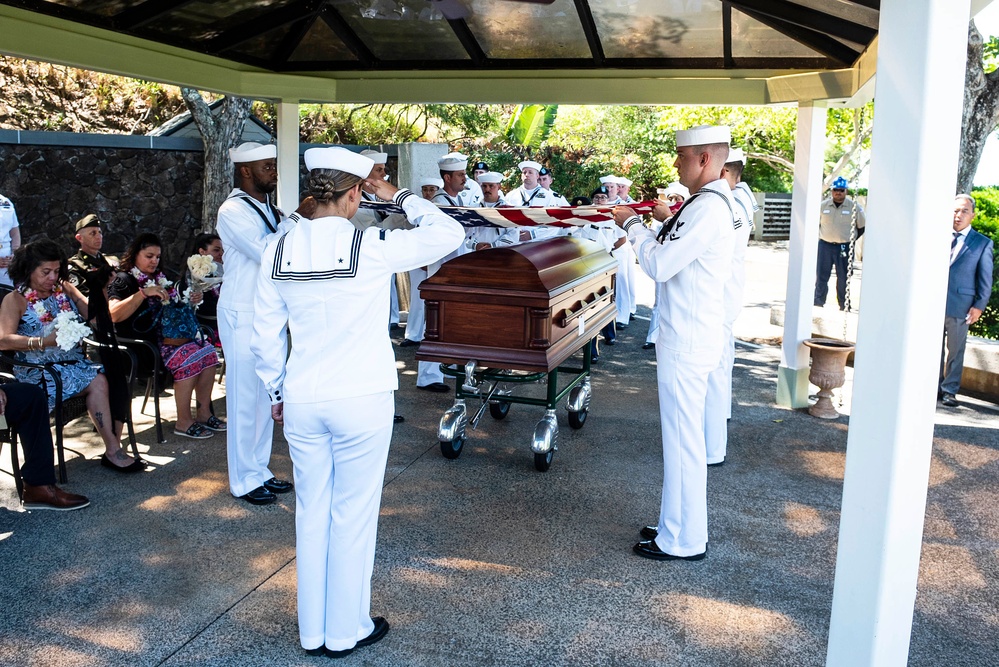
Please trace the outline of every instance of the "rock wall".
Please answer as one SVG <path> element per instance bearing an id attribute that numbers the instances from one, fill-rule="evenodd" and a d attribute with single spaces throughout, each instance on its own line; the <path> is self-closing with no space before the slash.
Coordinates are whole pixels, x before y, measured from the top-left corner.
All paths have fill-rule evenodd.
<path id="1" fill-rule="evenodd" d="M 153 232 L 160 236 L 164 244 L 164 261 L 167 266 L 179 267 L 185 259 L 187 250 L 201 223 L 203 153 L 200 149 L 191 151 L 81 146 L 68 147 L 44 145 L 0 144 L 0 193 L 11 199 L 17 212 L 23 241 L 51 238 L 63 244 L 69 254 L 77 252 L 74 225 L 77 219 L 94 212 L 104 224 L 104 252 L 118 255 L 139 232 Z"/>

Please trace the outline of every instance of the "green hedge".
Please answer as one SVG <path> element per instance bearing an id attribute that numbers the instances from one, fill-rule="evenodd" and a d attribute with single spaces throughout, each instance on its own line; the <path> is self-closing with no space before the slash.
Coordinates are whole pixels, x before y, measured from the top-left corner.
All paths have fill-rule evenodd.
<path id="1" fill-rule="evenodd" d="M 971 327 L 970 334 L 991 339 L 999 339 L 999 274 L 999 188 L 993 187 L 974 188 L 972 195 L 976 202 L 976 213 L 973 223 L 974 229 L 992 239 L 995 247 L 992 291 L 990 300 L 982 316 L 976 324 Z"/>

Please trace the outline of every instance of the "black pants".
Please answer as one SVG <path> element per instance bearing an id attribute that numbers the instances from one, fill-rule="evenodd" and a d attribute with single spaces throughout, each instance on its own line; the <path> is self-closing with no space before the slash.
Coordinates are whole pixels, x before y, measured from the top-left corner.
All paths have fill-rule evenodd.
<path id="1" fill-rule="evenodd" d="M 841 309 L 845 306 L 849 252 L 849 243 L 838 244 L 819 240 L 818 246 L 817 275 L 814 293 L 814 306 L 824 306 L 827 298 L 828 284 L 833 266 L 835 266 L 837 285 L 836 289 L 838 303 Z"/>
<path id="2" fill-rule="evenodd" d="M 8 398 L 4 413 L 9 426 L 17 432 L 24 452 L 24 463 L 21 467 L 21 476 L 25 483 L 34 486 L 42 486 L 55 484 L 53 440 L 50 431 L 46 394 L 39 386 L 25 383 L 7 383 L 0 386 Z"/>

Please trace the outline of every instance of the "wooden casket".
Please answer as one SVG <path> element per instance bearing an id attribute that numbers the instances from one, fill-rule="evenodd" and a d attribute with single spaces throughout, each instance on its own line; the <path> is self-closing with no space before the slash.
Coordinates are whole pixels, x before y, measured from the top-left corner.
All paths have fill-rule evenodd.
<path id="1" fill-rule="evenodd" d="M 506 248 L 494 248 L 462 255 L 447 262 L 432 276 L 419 285 L 420 293 L 425 303 L 426 327 L 424 339 L 417 351 L 417 360 L 462 364 L 475 359 L 480 366 L 549 373 L 598 334 L 600 329 L 615 319 L 614 287 L 618 262 L 601 245 L 587 240 L 563 237 Z"/>

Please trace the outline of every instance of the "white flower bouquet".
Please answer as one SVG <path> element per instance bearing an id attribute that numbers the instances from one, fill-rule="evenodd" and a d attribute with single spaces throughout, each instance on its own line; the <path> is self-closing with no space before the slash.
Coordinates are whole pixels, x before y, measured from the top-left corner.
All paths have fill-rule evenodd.
<path id="1" fill-rule="evenodd" d="M 221 267 L 208 255 L 194 254 L 187 258 L 187 265 L 190 277 L 189 286 L 182 295 L 182 301 L 196 309 L 200 306 L 200 302 L 196 304 L 190 304 L 191 292 L 206 292 L 222 282 Z"/>
<path id="2" fill-rule="evenodd" d="M 69 351 L 76 347 L 85 336 L 90 335 L 91 331 L 87 324 L 81 321 L 76 313 L 72 311 L 62 311 L 55 317 L 54 324 L 56 335 L 56 343 L 63 351 Z"/>

